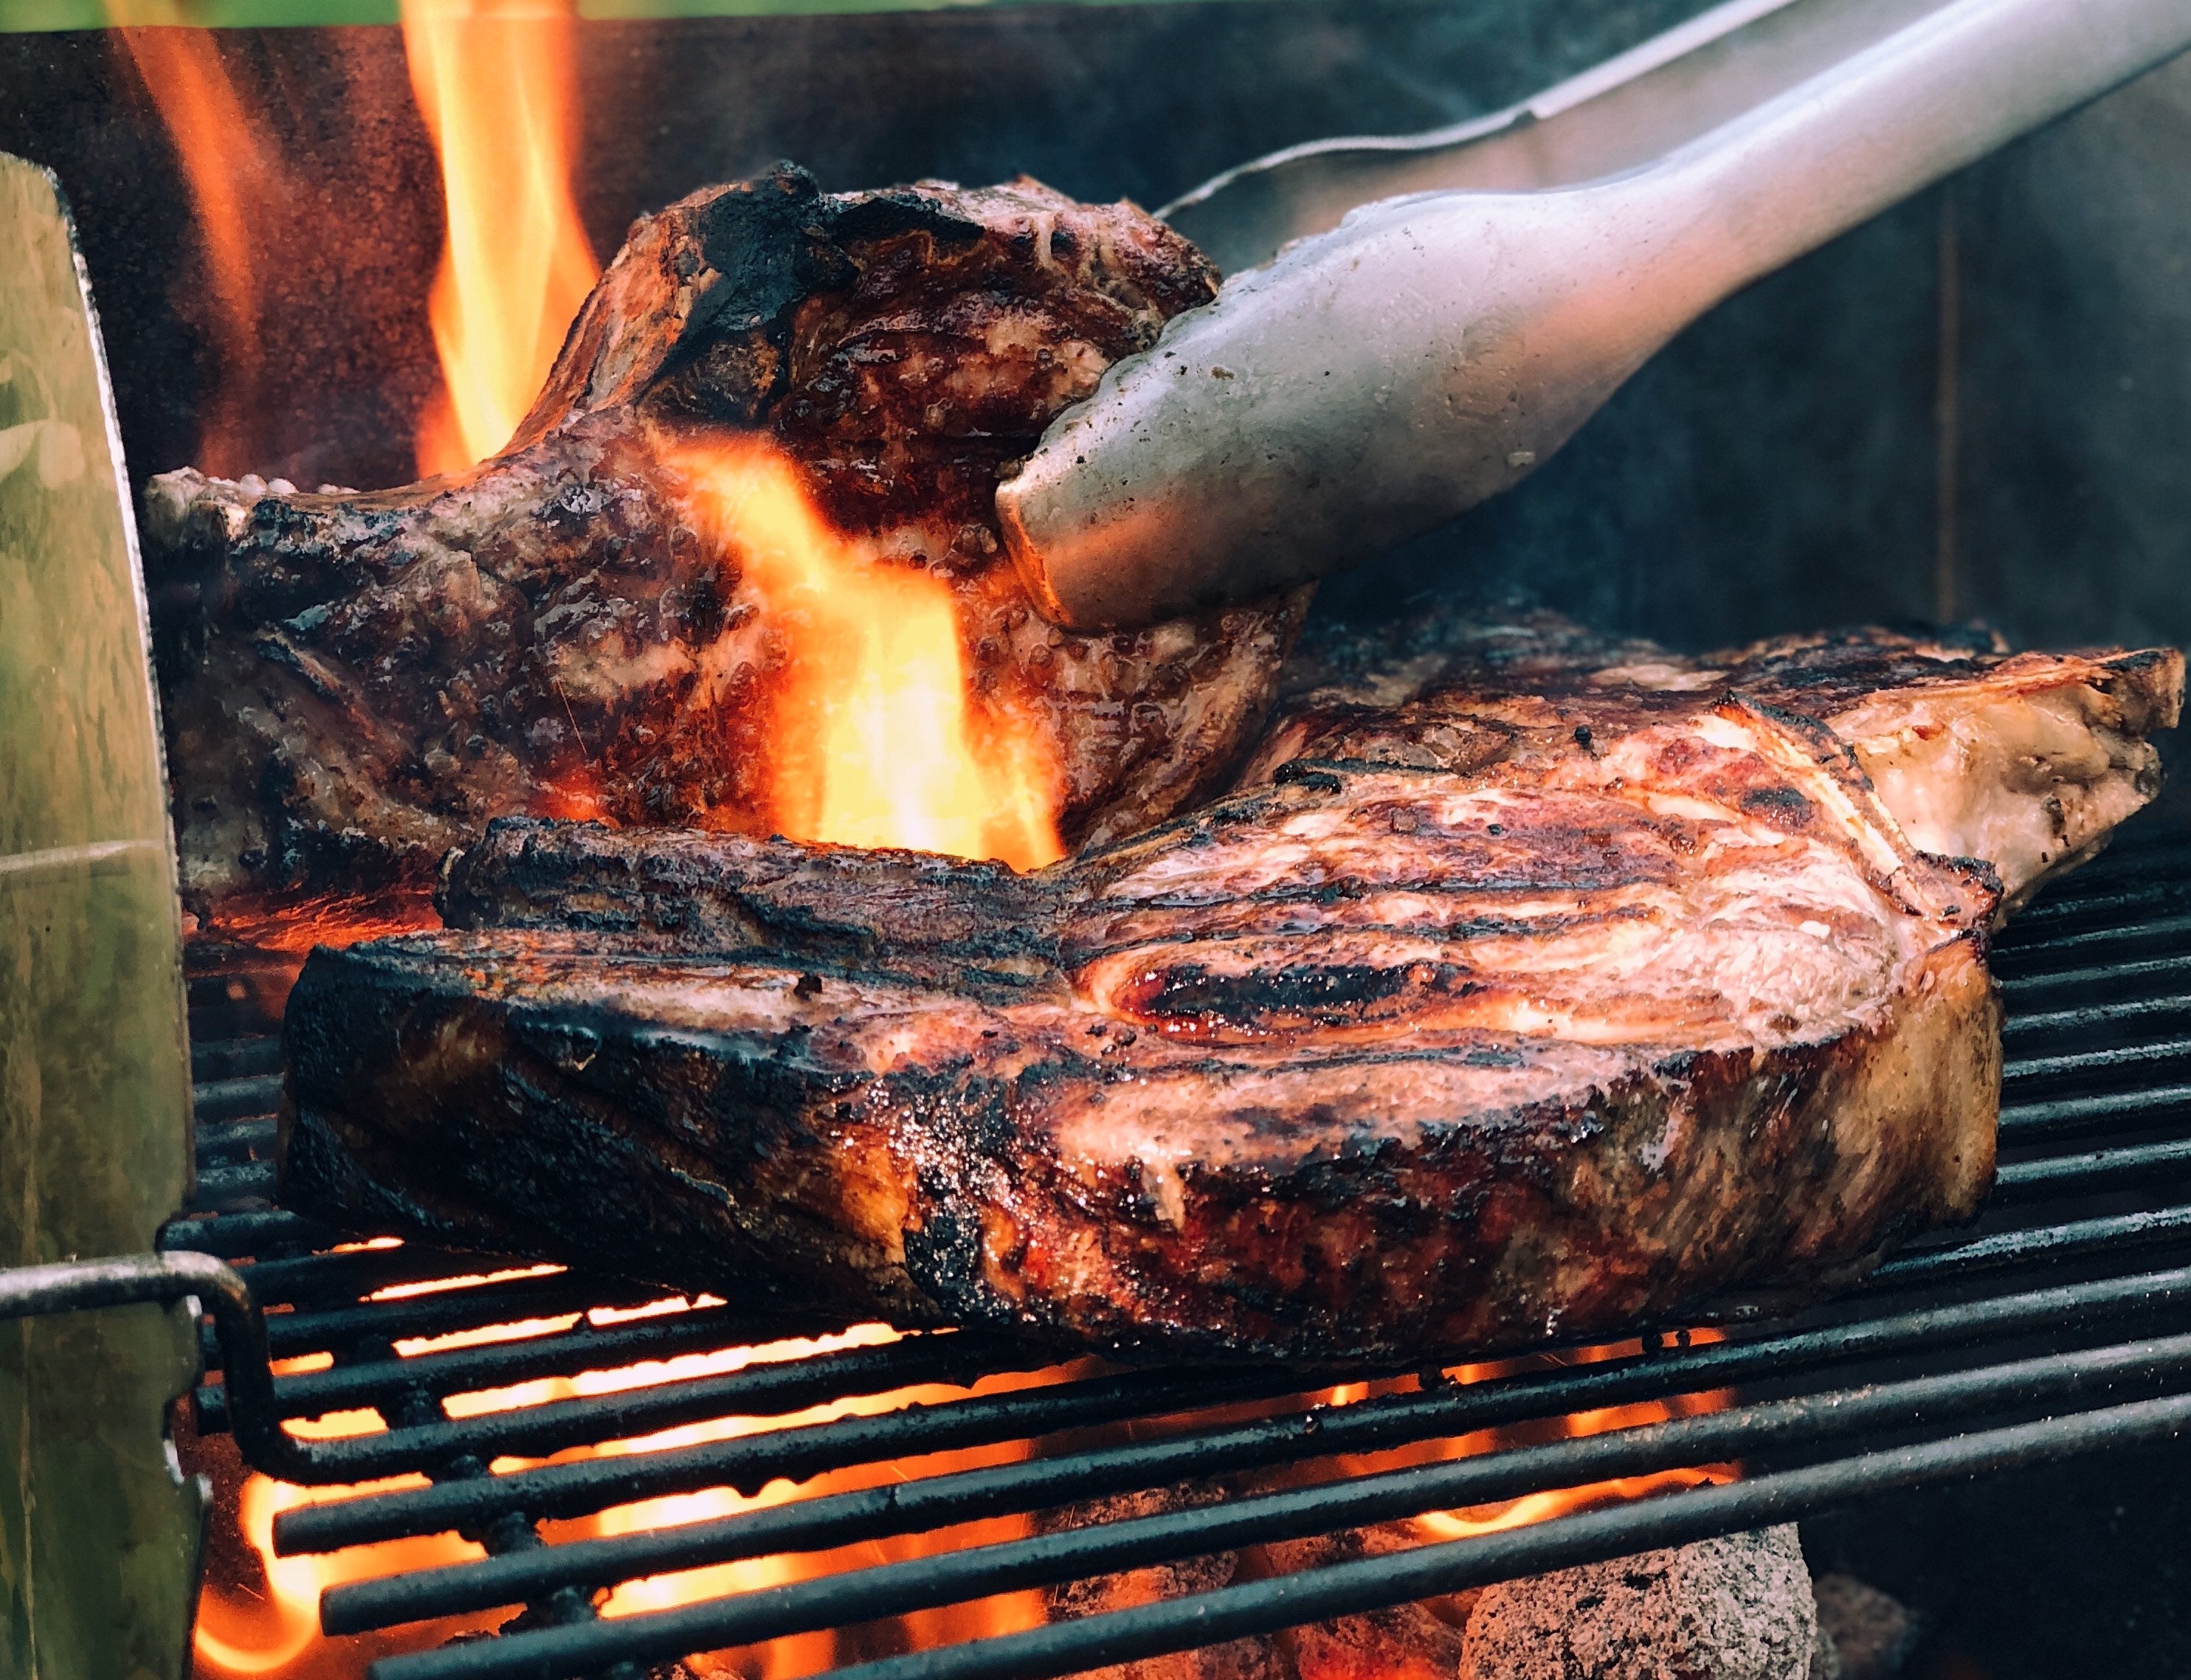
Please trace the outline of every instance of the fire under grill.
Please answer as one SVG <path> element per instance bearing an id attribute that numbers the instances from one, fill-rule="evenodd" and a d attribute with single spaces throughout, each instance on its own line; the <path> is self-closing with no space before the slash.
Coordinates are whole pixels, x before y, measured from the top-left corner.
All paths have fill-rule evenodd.
<path id="1" fill-rule="evenodd" d="M 2146 826 L 2022 913 L 1994 955 L 2008 1012 L 2000 1183 L 1977 1224 L 1908 1247 L 1850 1295 L 1801 1314 L 1732 1304 L 1710 1328 L 1656 1329 L 1612 1356 L 1576 1351 L 1456 1372 L 1055 1368 L 1053 1355 L 972 1334 L 930 1334 L 747 1364 L 732 1371 L 466 1415 L 451 1398 L 845 1328 L 754 1318 L 731 1302 L 636 1317 L 660 1290 L 338 1233 L 270 1206 L 278 1048 L 248 976 L 231 968 L 193 979 L 201 1205 L 168 1229 L 162 1246 L 236 1263 L 263 1312 L 265 1355 L 332 1362 L 271 1380 L 271 1410 L 285 1420 L 369 1409 L 386 1427 L 341 1439 L 301 1439 L 271 1427 L 248 1319 L 205 1329 L 208 1367 L 237 1366 L 239 1394 L 212 1379 L 195 1396 L 200 1431 L 232 1430 L 255 1467 L 287 1482 L 338 1485 L 411 1475 L 411 1484 L 299 1506 L 276 1520 L 276 1551 L 298 1555 L 453 1530 L 485 1545 L 486 1558 L 330 1586 L 321 1606 L 330 1634 L 498 1611 L 504 1632 L 379 1660 L 375 1680 L 476 1680 L 606 1675 L 632 1680 L 686 1654 L 838 1628 L 1188 1558 L 1685 1468 L 1713 1467 L 1685 1486 L 1516 1526 L 841 1667 L 864 1680 L 1023 1680 L 1154 1655 L 1793 1518 L 1866 1496 L 2177 1435 L 2191 1416 L 2191 840 Z M 1053 1514 L 1032 1532 L 629 1615 L 598 1614 L 603 1588 L 730 1561 L 826 1552 L 1032 1513 Z M 558 1530 L 620 1505 L 910 1461 L 907 1478 L 643 1531 L 568 1540 Z M 540 1463 L 543 1459 L 732 1416 L 754 1421 L 748 1433 Z M 1528 1427 L 1583 1411 L 1654 1404 L 1659 1421 L 1545 1440 Z M 1496 1429 L 1515 1444 L 1384 1469 L 1360 1460 Z M 946 1390 L 877 1412 L 812 1422 L 811 1408 L 930 1385 Z M 1225 1495 L 1180 1507 L 1118 1498 L 1215 1477 Z M 968 1469 L 917 1461 L 1025 1441 L 1027 1455 Z M 405 1356 L 396 1344 L 520 1325 L 498 1338 Z"/>

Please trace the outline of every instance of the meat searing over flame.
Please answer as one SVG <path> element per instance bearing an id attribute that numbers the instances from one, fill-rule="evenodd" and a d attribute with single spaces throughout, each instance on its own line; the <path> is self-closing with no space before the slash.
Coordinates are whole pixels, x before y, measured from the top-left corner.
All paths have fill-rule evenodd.
<path id="1" fill-rule="evenodd" d="M 2160 788 L 2161 763 L 2151 735 L 2177 725 L 2184 680 L 2183 654 L 2166 648 L 2075 654 L 2014 653 L 1983 630 L 1921 636 L 1877 629 L 1778 638 L 1718 653 L 1685 656 L 1646 641 L 1608 639 L 1545 610 L 1454 603 L 1371 634 L 1320 633 L 1286 667 L 1281 711 L 1239 779 L 1255 786 L 1289 763 L 1329 758 L 1466 769 L 1469 758 L 1494 746 L 1476 714 L 1487 689 L 1519 690 L 1572 701 L 1630 691 L 1741 695 L 1754 702 L 1815 719 L 1845 743 L 1912 844 L 1938 855 L 1980 859 L 1996 871 L 2011 910 L 2049 877 L 2086 859 Z"/>
<path id="2" fill-rule="evenodd" d="M 627 826 L 688 825 L 764 834 L 785 828 L 770 794 L 788 735 L 771 711 L 790 652 L 760 583 L 696 505 L 691 458 L 713 438 L 759 437 L 795 465 L 822 515 L 880 566 L 948 581 L 976 712 L 1031 718 L 1058 771 L 1056 821 L 1068 845 L 1127 834 L 1177 809 L 1232 764 L 1262 718 L 1305 596 L 1113 636 L 1065 636 L 1035 616 L 1000 545 L 992 505 L 998 474 L 1119 357 L 1150 345 L 1166 318 L 1213 295 L 1216 275 L 1186 241 L 1130 206 L 1086 207 L 1027 180 L 975 191 L 935 184 L 834 196 L 788 167 L 756 182 L 708 190 L 640 221 L 583 309 L 539 399 L 504 455 L 467 473 L 370 494 L 165 474 L 148 491 L 145 532 L 167 577 L 196 582 L 199 610 L 160 640 L 185 889 L 202 911 L 243 894 L 312 891 L 429 877 L 440 856 L 499 814 L 593 814 Z"/>
<path id="3" fill-rule="evenodd" d="M 1585 655 L 1591 682 L 1562 678 L 1558 635 L 1545 624 L 1437 661 L 1433 706 L 1420 671 L 1396 706 L 1365 703 L 1361 667 L 1278 722 L 1251 786 L 1133 840 L 1027 877 L 930 857 L 538 823 L 499 824 L 444 883 L 450 933 L 316 954 L 291 1000 L 283 1197 L 301 1207 L 453 1242 L 607 1263 L 669 1284 L 738 1289 L 909 1324 L 978 1323 L 1081 1345 L 1198 1357 L 1408 1359 L 1619 1332 L 1739 1286 L 1829 1287 L 1907 1232 L 1969 1216 L 1990 1180 L 2001 1050 L 1984 931 L 2021 854 L 1955 863 L 1913 847 L 1847 746 L 1785 702 L 1808 692 L 1921 734 L 1944 693 L 1901 668 L 1909 648 L 1881 638 L 1866 694 L 1852 641 L 1781 648 L 1769 673 L 1780 704 Z M 2112 695 L 2124 760 L 2176 712 L 2181 662 L 2164 654 L 1991 663 L 1970 679 Z M 1980 751 L 1927 761 L 1947 809 L 1959 775 L 1991 779 L 2000 800 L 2068 803 L 2034 770 L 2017 790 Z"/>

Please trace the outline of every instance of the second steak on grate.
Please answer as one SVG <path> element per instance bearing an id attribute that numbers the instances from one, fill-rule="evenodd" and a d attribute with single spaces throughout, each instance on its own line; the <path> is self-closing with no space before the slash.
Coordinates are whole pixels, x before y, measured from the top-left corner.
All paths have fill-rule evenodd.
<path id="1" fill-rule="evenodd" d="M 536 405 L 504 452 L 468 472 L 371 493 L 165 474 L 149 486 L 145 531 L 156 565 L 198 604 L 160 639 L 183 891 L 202 917 L 295 894 L 430 881 L 440 856 L 501 814 L 598 814 L 622 825 L 811 833 L 781 807 L 778 771 L 801 750 L 781 701 L 800 662 L 792 631 L 811 606 L 752 551 L 766 543 L 707 465 L 731 445 L 763 447 L 790 465 L 817 513 L 878 578 L 940 582 L 959 634 L 973 724 L 1016 723 L 1040 749 L 1050 816 L 1067 846 L 1121 836 L 1169 814 L 1221 778 L 1262 721 L 1306 593 L 1112 635 L 1067 635 L 1039 618 L 999 543 L 993 499 L 999 473 L 1120 357 L 1150 346 L 1166 319 L 1213 296 L 1215 272 L 1184 240 L 1131 205 L 1085 206 L 1027 180 L 970 190 L 937 183 L 834 196 L 788 166 L 755 181 L 707 189 L 640 221 L 583 309 Z"/>

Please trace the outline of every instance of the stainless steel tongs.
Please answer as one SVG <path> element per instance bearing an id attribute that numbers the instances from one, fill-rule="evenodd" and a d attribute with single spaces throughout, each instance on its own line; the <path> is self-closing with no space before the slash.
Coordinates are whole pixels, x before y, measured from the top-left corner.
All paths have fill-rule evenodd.
<path id="1" fill-rule="evenodd" d="M 1512 485 L 1547 458 L 1672 335 L 1727 295 L 2004 144 L 2191 47 L 2191 0 L 1735 0 L 1506 112 L 1427 135 L 1316 142 L 1222 174 L 1163 212 L 1228 270 L 1244 264 L 1209 305 L 1175 318 L 1153 349 L 1112 367 L 1092 398 L 1060 417 L 997 498 L 1011 552 L 1046 614 L 1074 627 L 1124 626 L 1251 596 L 1364 560 Z"/>

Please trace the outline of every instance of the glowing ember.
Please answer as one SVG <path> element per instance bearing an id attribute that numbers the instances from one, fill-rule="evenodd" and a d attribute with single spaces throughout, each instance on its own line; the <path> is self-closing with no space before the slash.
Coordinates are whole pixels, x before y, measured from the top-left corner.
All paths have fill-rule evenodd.
<path id="1" fill-rule="evenodd" d="M 364 1546 L 324 1557 L 276 1557 L 271 1527 L 278 1513 L 303 1504 L 424 1484 L 415 1474 L 354 1486 L 303 1489 L 253 1473 L 242 1481 L 237 1515 L 265 1584 L 210 1581 L 203 1593 L 194 1639 L 200 1680 L 357 1680 L 371 1660 L 395 1650 L 433 1648 L 457 1632 L 498 1626 L 509 1614 L 500 1610 L 354 1638 L 327 1639 L 318 1634 L 318 1598 L 340 1582 L 479 1558 L 481 1547 L 447 1535 Z M 623 1585 L 601 1603 L 605 1615 L 632 1614 L 951 1547 L 1022 1538 L 1031 1530 L 1027 1518 L 1011 1517 L 828 1552 L 744 1560 Z M 554 1541 L 600 1537 L 717 1518 L 807 1496 L 1026 1459 L 1030 1444 L 1010 1442 L 898 1464 L 863 1465 L 826 1474 L 799 1487 L 776 1482 L 751 1499 L 725 1489 L 658 1498 L 545 1527 Z M 458 1418 L 735 1371 L 762 1364 L 894 1342 L 898 1334 L 883 1325 L 860 1325 L 833 1336 L 729 1348 L 449 1397 L 445 1409 Z M 1079 1366 L 981 1379 L 970 1391 L 933 1384 L 831 1402 L 788 1416 L 726 1418 L 559 1454 L 555 1461 L 664 1449 L 1059 1381 L 1087 1373 Z M 940 1644 L 1040 1625 L 1041 1595 L 1030 1592 L 904 1617 L 902 1648 Z M 787 1677 L 817 1672 L 841 1657 L 836 1634 L 820 1632 L 776 1641 L 731 1672 Z M 396 1345 L 404 1357 L 571 1328 L 572 1318 L 527 1320 Z M 322 1439 L 378 1432 L 386 1427 L 375 1411 L 352 1410 L 287 1424 L 293 1434 Z M 706 1297 L 659 1301 L 638 1308 L 597 1309 L 589 1315 L 601 1325 L 722 1303 Z M 325 1354 L 276 1362 L 277 1375 L 327 1367 Z M 435 1289 L 460 1289 L 489 1284 L 505 1274 L 435 1280 Z M 504 1458 L 492 1467 L 500 1473 L 541 1461 Z"/>
<path id="2" fill-rule="evenodd" d="M 239 1500 L 239 1522 L 264 1570 L 265 1588 L 209 1581 L 202 1592 L 194 1632 L 194 1676 L 200 1680 L 344 1680 L 362 1673 L 368 1654 L 326 1641 L 319 1632 L 318 1601 L 322 1590 L 342 1582 L 481 1558 L 483 1549 L 449 1534 L 356 1547 L 330 1557 L 276 1558 L 272 1549 L 272 1525 L 278 1513 L 306 1503 L 349 1497 L 361 1492 L 424 1484 L 423 1477 L 396 1479 L 358 1487 L 303 1489 L 253 1474 L 244 1484 Z M 401 1644 L 420 1649 L 437 1644 L 457 1632 L 492 1627 L 507 1617 L 492 1613 L 440 1622 L 428 1636 L 404 1640 Z M 312 1432 L 325 1434 L 367 1433 L 378 1422 L 362 1422 L 360 1414 L 344 1414 L 348 1427 Z M 396 1642 L 377 1642 L 373 1656 L 400 1647 Z"/>
<path id="3" fill-rule="evenodd" d="M 253 1474 L 243 1482 L 238 1515 L 265 1584 L 213 1581 L 204 1592 L 196 1632 L 196 1673 L 224 1680 L 357 1680 L 371 1660 L 396 1650 L 431 1648 L 460 1632 L 498 1625 L 506 1610 L 334 1641 L 316 1630 L 319 1594 L 335 1583 L 477 1558 L 479 1547 L 448 1535 L 361 1547 L 327 1557 L 276 1558 L 270 1538 L 275 1515 L 296 1505 L 421 1483 L 412 1476 L 355 1488 L 299 1489 Z M 987 1637 L 1043 1624 L 1045 1595 L 1033 1590 L 911 1614 L 868 1628 L 812 1632 L 691 1660 L 696 1674 L 790 1680 L 847 1661 Z M 908 1534 L 823 1552 L 742 1559 L 621 1585 L 598 1603 L 606 1616 L 637 1614 L 953 1549 L 1023 1539 L 1035 1531 L 1031 1516 L 1012 1513 L 941 1530 Z M 906 1461 L 850 1466 L 796 1485 L 776 1481 L 752 1497 L 722 1488 L 657 1498 L 541 1526 L 550 1543 L 608 1536 L 720 1518 L 800 1499 L 1028 1459 L 1033 1443 L 1010 1441 Z M 897 1332 L 875 1323 L 832 1336 L 698 1353 L 448 1398 L 446 1410 L 457 1418 L 710 1376 L 897 1339 Z M 1087 1360 L 1036 1371 L 1001 1373 L 963 1389 L 935 1384 L 843 1399 L 782 1417 L 727 1417 L 560 1453 L 554 1461 L 657 1450 L 1095 1376 L 1101 1367 Z M 1323 1481 L 1334 1467 L 1353 1475 L 1467 1456 L 1533 1441 L 1585 1435 L 1723 1408 L 1730 1397 L 1716 1391 L 1659 1403 L 1610 1408 L 1367 1456 L 1345 1456 L 1276 1473 L 1277 1483 Z M 1455 1538 L 1541 1521 L 1568 1512 L 1739 1474 L 1734 1466 L 1708 1466 L 1530 1496 L 1490 1508 L 1426 1514 L 1406 1524 L 1423 1541 Z M 527 1320 L 396 1345 L 404 1357 L 571 1329 L 577 1315 Z M 1445 1380 L 1465 1383 L 1563 1363 L 1593 1363 L 1639 1353 L 1635 1341 L 1551 1358 L 1541 1355 L 1450 1369 Z M 319 1439 L 378 1431 L 385 1426 L 373 1411 L 346 1411 L 290 1423 L 293 1433 Z M 601 1325 L 721 1304 L 703 1296 L 589 1314 Z M 1414 1378 L 1343 1385 L 1308 1399 L 1336 1406 L 1412 1387 Z M 1273 1410 L 1260 1403 L 1176 1416 L 1165 1427 L 1196 1427 Z M 276 1363 L 278 1373 L 326 1367 L 326 1354 Z M 467 1289 L 492 1281 L 486 1276 L 435 1280 L 435 1289 Z M 504 1458 L 492 1467 L 499 1473 L 543 1461 Z"/>
<path id="4" fill-rule="evenodd" d="M 1026 1538 L 1033 1530 L 1028 1517 L 1015 1513 L 939 1531 L 891 1537 L 823 1552 L 743 1559 L 622 1584 L 600 1603 L 605 1616 L 638 1614 L 960 1547 Z M 545 1525 L 551 1539 L 604 1537 L 717 1518 L 809 1497 L 1026 1460 L 1033 1444 L 1014 1441 L 933 1455 L 913 1462 L 862 1465 L 822 1474 L 803 1484 L 774 1482 L 750 1498 L 721 1488 L 647 1500 L 572 1523 Z M 731 1418 L 678 1427 L 600 1450 L 616 1454 L 689 1446 L 772 1429 L 1033 1387 L 1088 1373 L 1081 1368 L 1062 1367 L 1033 1373 L 1007 1373 L 978 1380 L 970 1390 L 931 1384 L 825 1404 L 782 1419 Z M 1041 1594 L 1033 1590 L 972 1604 L 946 1606 L 903 1617 L 905 1648 L 919 1649 L 1040 1626 L 1044 1620 Z M 816 1672 L 848 1657 L 834 1633 L 824 1631 L 776 1640 L 723 1672 L 786 1677 Z M 591 1394 L 632 1385 L 635 1373 L 617 1371 L 578 1378 L 572 1392 Z M 895 1339 L 895 1332 L 878 1325 L 854 1327 L 826 1345 L 868 1345 Z M 738 1368 L 754 1352 L 742 1349 L 703 1357 L 692 1375 Z M 639 1369 L 649 1382 L 686 1375 L 682 1359 Z M 824 1343 L 790 1343 L 802 1351 Z"/>
<path id="5" fill-rule="evenodd" d="M 971 700 L 964 642 L 949 585 L 932 575 L 883 558 L 829 528 L 788 461 L 757 437 L 669 446 L 669 463 L 690 477 L 697 514 L 718 548 L 735 556 L 788 657 L 774 692 L 772 822 L 788 837 L 866 847 L 901 846 L 1034 868 L 1064 855 L 1056 820 L 1062 797 L 1053 748 L 1039 728 L 1002 706 L 978 710 Z"/>
<path id="6" fill-rule="evenodd" d="M 429 889 L 420 888 L 258 900 L 238 896 L 222 904 L 219 920 L 202 930 L 229 945 L 300 960 L 320 944 L 345 946 L 367 939 L 435 928 L 441 925 Z"/>
<path id="7" fill-rule="evenodd" d="M 440 157 L 447 213 L 446 243 L 430 298 L 430 315 L 447 389 L 422 417 L 416 444 L 421 476 L 459 470 L 493 455 L 506 444 L 543 383 L 570 323 L 600 271 L 578 215 L 570 184 L 575 104 L 572 65 L 573 8 L 569 0 L 402 0 L 406 51 L 419 108 Z"/>

